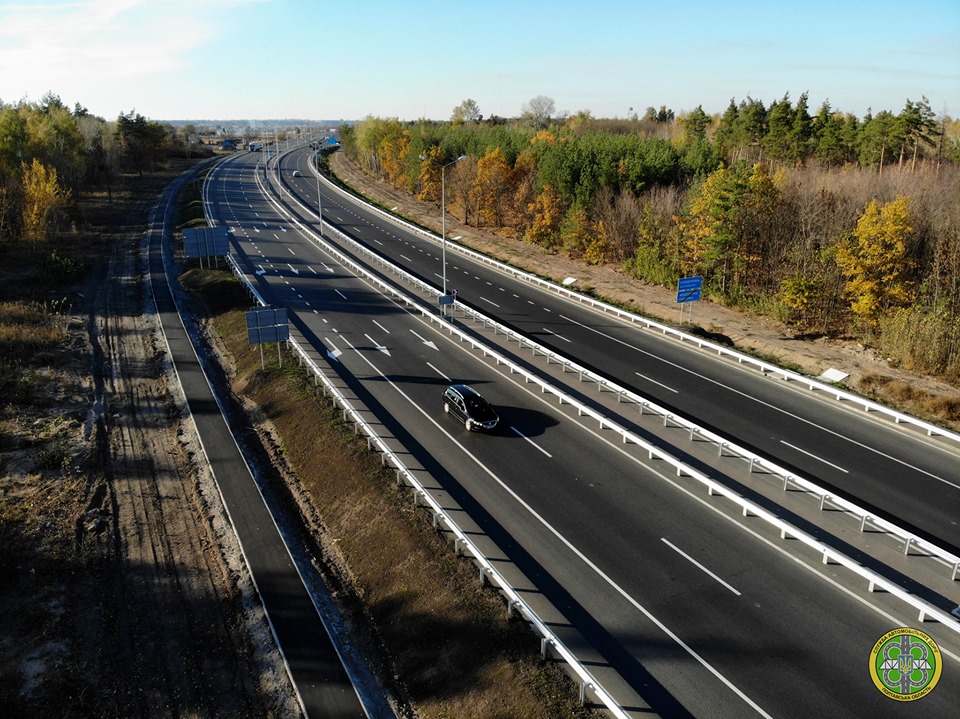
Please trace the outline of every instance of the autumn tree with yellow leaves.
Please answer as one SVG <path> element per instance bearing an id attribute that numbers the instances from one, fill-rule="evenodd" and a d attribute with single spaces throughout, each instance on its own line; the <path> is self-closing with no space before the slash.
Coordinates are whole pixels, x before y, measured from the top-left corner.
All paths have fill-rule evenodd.
<path id="1" fill-rule="evenodd" d="M 59 214 L 66 206 L 69 200 L 69 193 L 60 187 L 56 169 L 45 165 L 36 158 L 29 163 L 21 163 L 23 191 L 22 226 L 22 238 L 27 244 L 35 246 L 42 245 L 47 241 L 51 226 L 55 224 Z"/>
<path id="2" fill-rule="evenodd" d="M 893 201 L 884 204 L 875 200 L 870 202 L 859 219 L 851 238 L 837 247 L 836 263 L 847 280 L 844 290 L 854 314 L 872 324 L 877 322 L 882 314 L 892 309 L 909 305 L 916 296 L 913 255 L 916 219 L 911 212 L 909 199 L 899 194 Z"/>
<path id="3" fill-rule="evenodd" d="M 512 195 L 512 168 L 498 146 L 485 154 L 477 161 L 477 172 L 474 187 L 474 193 L 480 218 L 486 223 L 495 227 L 502 227 L 508 216 Z"/>

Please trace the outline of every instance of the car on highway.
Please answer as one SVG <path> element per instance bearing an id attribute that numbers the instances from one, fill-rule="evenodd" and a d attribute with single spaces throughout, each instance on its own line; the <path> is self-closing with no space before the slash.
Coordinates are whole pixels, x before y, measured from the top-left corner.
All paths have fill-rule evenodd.
<path id="1" fill-rule="evenodd" d="M 493 430 L 499 421 L 499 417 L 489 403 L 475 390 L 469 386 L 461 384 L 457 384 L 447 387 L 443 394 L 443 405 L 445 414 L 451 415 L 462 421 L 468 431 Z"/>
<path id="2" fill-rule="evenodd" d="M 301 172 L 298 170 L 294 170 L 292 174 L 293 177 L 299 177 L 301 176 Z"/>

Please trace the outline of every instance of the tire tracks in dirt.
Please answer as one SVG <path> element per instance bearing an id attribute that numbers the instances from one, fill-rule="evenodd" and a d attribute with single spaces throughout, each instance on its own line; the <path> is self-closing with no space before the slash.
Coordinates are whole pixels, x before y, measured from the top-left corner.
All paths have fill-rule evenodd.
<path id="1" fill-rule="evenodd" d="M 145 306 L 139 240 L 115 243 L 87 320 L 92 355 L 91 402 L 88 423 L 95 454 L 87 491 L 88 505 L 76 528 L 78 548 L 91 560 L 93 592 L 77 613 L 87 662 L 98 677 L 99 706 L 124 716 L 159 717 L 287 716 L 296 711 L 285 701 L 285 677 L 269 665 L 278 660 L 276 651 L 258 649 L 246 632 L 256 608 L 247 607 L 238 585 L 244 582 L 239 565 L 220 552 L 223 537 L 220 501 L 203 488 L 203 470 L 192 461 L 198 447 L 171 392 L 170 364 L 158 342 L 156 315 Z"/>

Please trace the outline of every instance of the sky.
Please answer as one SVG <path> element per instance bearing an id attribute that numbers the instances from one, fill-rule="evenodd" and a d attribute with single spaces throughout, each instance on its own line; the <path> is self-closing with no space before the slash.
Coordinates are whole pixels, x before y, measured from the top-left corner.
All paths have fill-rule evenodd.
<path id="1" fill-rule="evenodd" d="M 960 0 L 807 0 L 800 2 L 773 0 L 445 0 L 45 0 L 0 0 L 0 101 L 37 101 L 51 91 L 72 108 L 76 102 L 107 120 L 134 109 L 153 121 L 266 119 L 357 120 L 368 116 L 446 120 L 464 99 L 474 99 L 484 116 L 517 117 L 526 102 L 541 94 L 553 99 L 558 113 L 590 112 L 594 117 L 620 118 L 664 105 L 679 115 L 700 106 L 711 115 L 748 96 L 766 103 L 808 92 L 811 113 L 827 100 L 833 109 L 862 116 L 869 110 L 899 112 L 907 101 L 927 97 L 934 113 L 960 117 Z"/>

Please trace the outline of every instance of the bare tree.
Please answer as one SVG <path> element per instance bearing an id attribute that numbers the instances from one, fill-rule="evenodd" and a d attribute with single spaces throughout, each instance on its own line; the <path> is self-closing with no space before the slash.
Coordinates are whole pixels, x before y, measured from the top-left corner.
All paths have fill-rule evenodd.
<path id="1" fill-rule="evenodd" d="M 538 129 L 545 129 L 549 124 L 551 118 L 554 114 L 556 110 L 555 102 L 552 98 L 542 95 L 538 95 L 523 105 L 521 117 Z"/>

